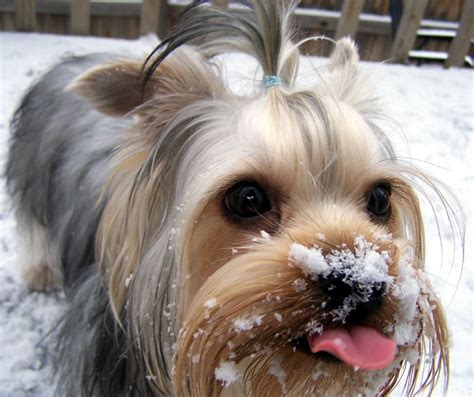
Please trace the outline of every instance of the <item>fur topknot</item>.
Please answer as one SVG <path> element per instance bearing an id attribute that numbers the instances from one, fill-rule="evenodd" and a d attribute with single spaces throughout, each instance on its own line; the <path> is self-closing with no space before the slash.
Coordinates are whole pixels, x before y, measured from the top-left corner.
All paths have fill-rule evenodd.
<path id="1" fill-rule="evenodd" d="M 227 52 L 243 52 L 255 58 L 259 63 L 262 69 L 263 75 L 275 75 L 280 78 L 284 86 L 291 87 L 295 80 L 298 70 L 298 64 L 299 56 L 298 51 L 292 41 L 293 29 L 291 23 L 291 16 L 299 1 L 295 0 L 276 0 L 252 1 L 240 0 L 228 11 L 213 7 L 202 1 L 195 1 L 183 12 L 181 21 L 170 35 L 152 52 L 146 61 L 143 78 L 145 85 L 154 72 L 168 55 L 183 45 L 190 44 L 197 46 L 198 50 L 208 58 Z"/>

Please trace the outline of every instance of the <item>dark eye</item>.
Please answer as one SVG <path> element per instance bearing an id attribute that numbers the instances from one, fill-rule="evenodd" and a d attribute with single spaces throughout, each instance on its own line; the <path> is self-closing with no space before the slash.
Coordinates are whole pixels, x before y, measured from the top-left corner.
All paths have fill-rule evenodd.
<path id="1" fill-rule="evenodd" d="M 239 218 L 249 218 L 256 217 L 271 210 L 271 205 L 267 195 L 264 189 L 256 184 L 248 182 L 243 182 L 232 187 L 227 193 L 225 197 L 225 207 L 230 213 L 232 215 Z"/>
<path id="2" fill-rule="evenodd" d="M 368 200 L 367 208 L 369 212 L 378 217 L 383 218 L 387 217 L 390 213 L 390 203 L 391 189 L 390 185 L 386 184 L 378 184 L 372 188 Z"/>

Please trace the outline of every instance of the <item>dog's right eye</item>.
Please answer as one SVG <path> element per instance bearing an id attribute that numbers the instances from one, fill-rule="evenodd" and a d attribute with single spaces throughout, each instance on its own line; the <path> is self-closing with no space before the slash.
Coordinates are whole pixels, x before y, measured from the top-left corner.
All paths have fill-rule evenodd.
<path id="1" fill-rule="evenodd" d="M 369 195 L 367 207 L 368 211 L 373 215 L 380 219 L 387 218 L 390 214 L 390 203 L 391 189 L 390 185 L 385 183 L 381 183 L 373 187 Z"/>
<path id="2" fill-rule="evenodd" d="M 242 219 L 257 217 L 271 210 L 271 206 L 270 201 L 264 189 L 255 183 L 245 182 L 236 185 L 229 189 L 229 190 L 226 194 L 224 203 L 227 211 L 233 216 Z"/>

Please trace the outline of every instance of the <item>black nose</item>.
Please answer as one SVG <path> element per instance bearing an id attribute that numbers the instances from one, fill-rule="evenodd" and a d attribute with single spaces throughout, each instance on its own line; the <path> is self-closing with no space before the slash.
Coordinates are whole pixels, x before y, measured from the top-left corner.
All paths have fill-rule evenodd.
<path id="1" fill-rule="evenodd" d="M 378 280 L 378 282 L 364 278 L 358 277 L 357 273 L 354 273 L 350 266 L 333 269 L 329 274 L 318 277 L 318 282 L 319 288 L 328 296 L 327 305 L 327 309 L 331 310 L 346 307 L 345 311 L 350 311 L 351 317 L 355 315 L 359 316 L 372 313 L 380 308 L 383 302 L 383 296 L 387 289 L 387 283 Z M 346 309 L 349 304 L 350 310 Z"/>

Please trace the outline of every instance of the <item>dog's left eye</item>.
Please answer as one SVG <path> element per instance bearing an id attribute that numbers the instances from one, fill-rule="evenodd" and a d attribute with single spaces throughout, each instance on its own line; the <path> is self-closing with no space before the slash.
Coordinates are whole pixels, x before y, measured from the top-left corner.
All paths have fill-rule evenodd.
<path id="1" fill-rule="evenodd" d="M 250 218 L 259 216 L 271 210 L 271 205 L 268 197 L 264 189 L 256 184 L 244 182 L 236 185 L 229 190 L 225 197 L 225 206 L 230 214 L 238 218 Z"/>
<path id="2" fill-rule="evenodd" d="M 367 207 L 368 211 L 377 217 L 382 218 L 386 218 L 390 213 L 390 205 L 391 187 L 387 184 L 383 183 L 377 185 L 373 187 L 369 195 Z"/>

